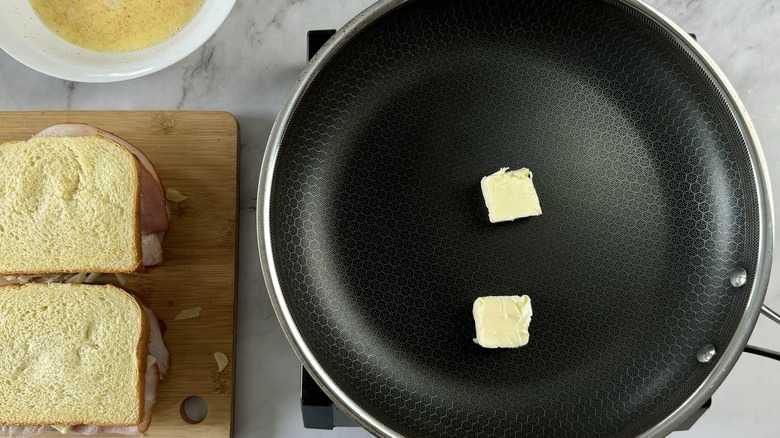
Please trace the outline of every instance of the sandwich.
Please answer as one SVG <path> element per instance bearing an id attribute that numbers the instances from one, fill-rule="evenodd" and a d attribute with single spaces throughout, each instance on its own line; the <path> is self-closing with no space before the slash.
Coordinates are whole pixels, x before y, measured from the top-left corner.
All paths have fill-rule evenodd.
<path id="1" fill-rule="evenodd" d="M 65 281 L 79 275 L 76 282 L 82 281 L 87 273 L 133 274 L 162 261 L 162 239 L 169 226 L 163 185 L 152 163 L 142 152 L 120 137 L 88 125 L 78 124 L 63 124 L 49 127 L 26 141 L 17 141 L 0 144 L 0 239 L 0 284 L 13 283 Z"/>
<path id="2" fill-rule="evenodd" d="M 145 432 L 149 426 L 158 382 L 168 372 L 169 354 L 163 342 L 160 323 L 151 310 L 127 292 L 116 286 L 55 283 L 49 284 L 32 283 L 23 285 L 8 285 L 0 287 L 0 345 L 5 353 L 0 358 L 0 436 L 28 436 L 54 430 L 86 434 L 115 433 L 134 435 Z"/>
<path id="3" fill-rule="evenodd" d="M 0 362 L 0 436 L 29 436 L 52 430 L 85 434 L 114 433 L 134 435 L 145 432 L 149 427 L 157 386 L 168 370 L 169 354 L 162 339 L 162 324 L 151 310 L 126 291 L 115 286 L 82 284 L 95 282 L 103 273 L 120 275 L 137 273 L 162 261 L 162 240 L 169 224 L 162 181 L 147 156 L 124 139 L 86 124 L 53 125 L 28 140 L 0 143 L 0 239 L 0 345 L 5 352 Z"/>

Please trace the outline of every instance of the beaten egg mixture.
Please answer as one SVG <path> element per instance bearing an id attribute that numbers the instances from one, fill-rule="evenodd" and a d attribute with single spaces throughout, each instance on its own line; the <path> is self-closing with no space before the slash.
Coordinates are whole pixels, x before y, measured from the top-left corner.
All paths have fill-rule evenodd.
<path id="1" fill-rule="evenodd" d="M 82 47 L 93 50 L 107 52 L 126 52 L 140 50 L 157 44 L 169 38 L 185 26 L 196 14 L 205 0 L 29 0 L 31 5 L 44 24 L 65 40 Z"/>

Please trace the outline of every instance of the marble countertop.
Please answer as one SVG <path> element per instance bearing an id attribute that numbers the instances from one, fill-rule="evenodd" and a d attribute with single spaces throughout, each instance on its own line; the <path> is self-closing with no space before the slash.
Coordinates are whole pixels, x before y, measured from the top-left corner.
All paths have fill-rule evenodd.
<path id="1" fill-rule="evenodd" d="M 214 37 L 192 55 L 162 71 L 140 79 L 110 84 L 83 84 L 54 79 L 29 69 L 0 51 L 0 110 L 54 110 L 145 109 L 224 110 L 235 114 L 241 126 L 239 279 L 238 283 L 235 437 L 361 437 L 369 435 L 360 428 L 339 428 L 333 431 L 306 430 L 302 426 L 299 404 L 299 363 L 284 337 L 273 312 L 264 286 L 257 253 L 255 223 L 256 189 L 263 151 L 278 108 L 306 61 L 306 30 L 338 28 L 373 2 L 369 0 L 322 1 L 316 0 L 239 0 L 227 20 Z M 743 100 L 761 139 L 771 177 L 776 181 L 780 179 L 780 0 L 649 0 L 650 4 L 697 36 L 698 40 L 724 71 Z M 780 418 L 775 410 L 780 398 L 780 363 L 744 354 L 713 398 L 713 406 L 690 431 L 673 433 L 675 437 L 724 437 L 739 436 L 764 437 L 780 435 Z M 750 343 L 780 351 L 780 328 L 761 318 Z M 771 280 L 767 301 L 780 309 L 780 275 Z M 780 190 L 774 191 L 776 205 Z"/>

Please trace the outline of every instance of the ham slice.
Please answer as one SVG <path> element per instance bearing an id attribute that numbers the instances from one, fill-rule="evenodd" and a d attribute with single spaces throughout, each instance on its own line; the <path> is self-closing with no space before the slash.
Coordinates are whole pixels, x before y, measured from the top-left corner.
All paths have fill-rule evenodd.
<path id="1" fill-rule="evenodd" d="M 73 274 L 50 274 L 52 275 L 28 276 L 4 276 L 0 277 L 0 286 L 11 284 L 23 284 L 31 282 L 46 283 L 59 282 L 63 282 L 70 278 Z"/>
<path id="2" fill-rule="evenodd" d="M 145 374 L 144 415 L 141 423 L 133 426 L 105 426 L 85 424 L 71 426 L 70 432 L 86 435 L 94 435 L 102 433 L 108 433 L 126 435 L 139 435 L 147 431 L 151 423 L 153 405 L 155 404 L 158 384 L 166 375 L 169 367 L 170 355 L 163 341 L 163 329 L 160 321 L 149 307 L 141 304 L 149 322 L 150 332 L 148 347 L 149 354 L 155 357 L 156 362 L 148 367 Z M 48 425 L 42 426 L 0 426 L 0 436 L 20 437 L 35 436 L 55 429 Z"/>
<path id="3" fill-rule="evenodd" d="M 158 232 L 153 234 L 142 234 L 142 261 L 145 266 L 153 266 L 162 263 L 163 259 L 162 244 L 162 240 L 166 232 Z"/>
<path id="4" fill-rule="evenodd" d="M 144 266 L 152 266 L 162 262 L 162 239 L 169 226 L 166 204 L 165 192 L 159 175 L 151 162 L 144 153 L 125 140 L 111 133 L 86 124 L 58 124 L 49 127 L 34 135 L 34 137 L 42 136 L 67 137 L 100 135 L 116 142 L 124 147 L 135 156 L 140 165 L 141 193 L 140 209 L 143 259 Z"/>
<path id="5" fill-rule="evenodd" d="M 54 429 L 49 426 L 0 426 L 0 436 L 19 437 L 24 437 L 38 435 L 43 433 Z"/>
<path id="6" fill-rule="evenodd" d="M 150 160 L 144 153 L 122 138 L 87 124 L 59 124 L 48 127 L 33 137 L 43 136 L 68 137 L 100 135 L 110 139 L 123 146 L 136 157 L 140 164 L 141 190 L 141 228 L 142 234 L 151 234 L 168 230 L 168 218 L 166 210 L 165 193 L 160 177 Z"/>
<path id="7" fill-rule="evenodd" d="M 160 321 L 150 308 L 142 304 L 141 306 L 145 312 L 150 325 L 150 334 L 148 344 L 149 353 L 156 358 L 156 363 L 159 367 L 159 380 L 162 380 L 167 374 L 170 361 L 170 355 L 163 341 L 163 329 Z"/>

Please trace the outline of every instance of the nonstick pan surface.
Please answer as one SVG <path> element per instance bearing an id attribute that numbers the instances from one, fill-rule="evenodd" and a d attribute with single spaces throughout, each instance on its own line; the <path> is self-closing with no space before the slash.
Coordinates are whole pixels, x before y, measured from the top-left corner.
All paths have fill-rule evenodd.
<path id="1" fill-rule="evenodd" d="M 283 108 L 268 144 L 260 187 L 259 238 L 267 283 L 283 328 L 307 368 L 337 403 L 375 434 L 415 436 L 621 436 L 668 433 L 711 394 L 731 368 L 754 326 L 765 290 L 771 254 L 771 209 L 760 150 L 747 117 L 727 82 L 690 38 L 647 6 L 631 1 L 422 1 L 379 3 L 345 28 L 312 60 Z M 518 349 L 486 350 L 475 344 L 471 305 L 479 295 L 530 295 L 534 311 L 529 345 Z M 490 224 L 478 181 L 501 167 L 531 168 L 544 215 L 506 223 Z M 731 281 L 745 270 L 746 284 Z M 708 348 L 716 354 L 706 362 Z"/>

